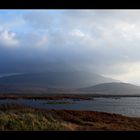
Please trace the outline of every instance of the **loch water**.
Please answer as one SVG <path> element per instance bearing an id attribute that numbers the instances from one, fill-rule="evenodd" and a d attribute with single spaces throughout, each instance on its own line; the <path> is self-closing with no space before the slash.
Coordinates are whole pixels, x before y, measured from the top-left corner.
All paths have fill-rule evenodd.
<path id="1" fill-rule="evenodd" d="M 69 110 L 85 110 L 96 111 L 112 113 L 121 114 L 126 116 L 135 117 L 140 117 L 140 97 L 128 97 L 114 98 L 96 97 L 98 98 L 94 98 L 91 100 L 75 100 L 71 99 L 55 100 L 37 100 L 31 99 L 33 100 L 23 99 L 18 99 L 14 100 L 10 99 L 0 100 L 0 104 L 17 104 L 30 106 L 35 108 L 52 109 L 60 110 L 64 109 Z"/>

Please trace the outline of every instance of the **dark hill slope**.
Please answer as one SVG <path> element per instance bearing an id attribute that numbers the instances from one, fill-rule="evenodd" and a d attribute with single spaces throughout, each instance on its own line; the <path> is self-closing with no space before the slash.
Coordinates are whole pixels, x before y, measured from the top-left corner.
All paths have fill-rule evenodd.
<path id="1" fill-rule="evenodd" d="M 89 93 L 105 94 L 120 95 L 137 95 L 139 94 L 140 96 L 140 86 L 133 85 L 128 83 L 113 82 L 111 83 L 105 83 L 96 85 L 89 87 L 79 89 L 79 91 Z"/>
<path id="2" fill-rule="evenodd" d="M 42 72 L 25 74 L 19 75 L 9 76 L 1 78 L 0 79 L 0 85 L 6 85 L 22 87 L 36 87 L 43 88 L 41 87 L 50 88 L 80 88 L 93 85 L 99 84 L 101 83 L 116 82 L 116 80 L 108 78 L 106 78 L 100 75 L 92 73 L 88 73 L 84 72 L 75 71 L 73 72 Z"/>

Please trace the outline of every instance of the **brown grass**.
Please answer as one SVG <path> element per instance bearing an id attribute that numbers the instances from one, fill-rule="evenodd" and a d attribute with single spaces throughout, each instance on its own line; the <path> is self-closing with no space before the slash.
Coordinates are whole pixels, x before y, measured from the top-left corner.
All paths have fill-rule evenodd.
<path id="1" fill-rule="evenodd" d="M 50 94 L 37 95 L 23 94 L 0 94 L 0 99 L 31 99 L 46 100 L 51 100 L 66 99 L 74 99 L 87 100 L 91 100 L 92 98 L 86 95 L 70 94 L 54 94 L 48 95 Z"/>
<path id="2" fill-rule="evenodd" d="M 132 118 L 120 115 L 93 111 L 84 111 L 64 110 L 54 110 L 36 109 L 19 105 L 12 105 L 9 104 L 5 105 L 1 105 L 0 108 L 0 130 L 51 130 L 55 130 L 62 131 L 66 130 L 75 131 L 80 131 L 82 130 L 87 131 L 91 130 L 96 131 L 123 131 L 121 130 L 127 131 L 132 130 L 139 131 L 140 129 L 140 118 Z"/>

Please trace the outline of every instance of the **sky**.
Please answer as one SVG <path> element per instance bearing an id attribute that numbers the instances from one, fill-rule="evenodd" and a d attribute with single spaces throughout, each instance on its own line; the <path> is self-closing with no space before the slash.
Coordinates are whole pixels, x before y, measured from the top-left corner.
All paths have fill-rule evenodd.
<path id="1" fill-rule="evenodd" d="M 104 76 L 109 77 L 120 80 L 123 82 L 128 82 L 140 85 L 140 10 L 0 10 L 0 75 L 4 73 L 23 73 L 27 72 L 49 70 L 56 71 L 81 70 L 88 71 L 100 74 Z"/>

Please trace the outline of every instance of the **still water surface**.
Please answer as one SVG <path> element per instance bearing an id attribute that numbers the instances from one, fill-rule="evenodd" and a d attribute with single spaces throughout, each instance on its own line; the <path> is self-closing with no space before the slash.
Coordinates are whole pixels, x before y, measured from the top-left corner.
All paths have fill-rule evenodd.
<path id="1" fill-rule="evenodd" d="M 26 105 L 37 108 L 53 109 L 62 110 L 60 109 L 83 110 L 100 111 L 102 112 L 115 113 L 124 115 L 132 117 L 140 117 L 140 97 L 122 97 L 120 98 L 95 98 L 92 100 L 75 100 L 71 99 L 59 100 L 34 100 L 20 99 L 14 100 L 8 99 L 4 100 L 0 100 L 0 104 L 5 104 L 10 103 L 17 104 Z"/>

